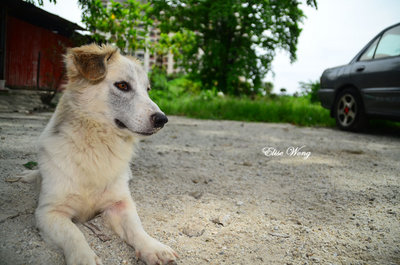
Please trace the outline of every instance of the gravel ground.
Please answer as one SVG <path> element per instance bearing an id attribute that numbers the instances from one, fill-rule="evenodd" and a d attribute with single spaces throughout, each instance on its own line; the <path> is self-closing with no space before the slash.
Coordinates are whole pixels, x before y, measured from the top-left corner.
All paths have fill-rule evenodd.
<path id="1" fill-rule="evenodd" d="M 246 123 L 241 122 L 198 120 L 170 116 L 170 121 L 164 129 L 140 143 L 132 167 L 134 178 L 130 184 L 133 198 L 137 202 L 139 214 L 148 233 L 176 250 L 180 254 L 179 264 L 400 264 L 400 132 L 373 132 L 362 134 L 353 134 L 325 128 L 305 128 L 284 124 Z M 38 188 L 31 184 L 5 182 L 6 178 L 12 177 L 23 170 L 23 163 L 36 160 L 35 142 L 51 114 L 46 113 L 29 115 L 0 113 L 0 264 L 65 264 L 61 251 L 44 243 L 35 227 L 33 213 L 38 199 Z M 134 251 L 117 237 L 103 222 L 100 216 L 80 227 L 93 249 L 105 264 L 144 264 L 135 259 Z M 288 147 L 302 147 L 302 156 L 291 156 L 286 153 Z M 275 155 L 267 156 L 261 151 L 265 147 L 277 148 Z"/>

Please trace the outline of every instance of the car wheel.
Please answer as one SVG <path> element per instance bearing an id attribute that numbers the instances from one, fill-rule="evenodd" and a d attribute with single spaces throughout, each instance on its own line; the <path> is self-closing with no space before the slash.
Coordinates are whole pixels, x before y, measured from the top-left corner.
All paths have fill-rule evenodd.
<path id="1" fill-rule="evenodd" d="M 334 112 L 337 126 L 342 130 L 351 131 L 358 131 L 364 128 L 367 122 L 366 116 L 364 110 L 361 98 L 357 92 L 353 89 L 346 89 L 341 91 L 336 100 Z"/>

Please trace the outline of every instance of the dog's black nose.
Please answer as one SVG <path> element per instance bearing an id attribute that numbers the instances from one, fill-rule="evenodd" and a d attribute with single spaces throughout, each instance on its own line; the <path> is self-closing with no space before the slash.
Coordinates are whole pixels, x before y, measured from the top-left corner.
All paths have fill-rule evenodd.
<path id="1" fill-rule="evenodd" d="M 168 119 L 164 114 L 160 113 L 156 113 L 152 115 L 151 114 L 151 119 L 153 123 L 154 128 L 161 128 L 165 125 L 164 124 L 168 122 Z"/>

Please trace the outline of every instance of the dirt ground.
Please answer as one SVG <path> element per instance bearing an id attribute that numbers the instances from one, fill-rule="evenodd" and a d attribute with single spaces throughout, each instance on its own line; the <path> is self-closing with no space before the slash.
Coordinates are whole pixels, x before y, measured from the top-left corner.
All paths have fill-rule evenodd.
<path id="1" fill-rule="evenodd" d="M 132 164 L 133 178 L 130 187 L 144 226 L 149 234 L 175 249 L 181 255 L 178 264 L 378 264 L 400 264 L 400 132 L 389 133 L 373 132 L 361 134 L 348 133 L 326 128 L 305 128 L 284 124 L 246 123 L 241 122 L 198 120 L 170 116 L 170 122 L 159 133 L 142 141 L 138 147 L 137 155 Z M 50 116 L 48 113 L 36 114 L 0 113 L 0 264 L 65 264 L 61 251 L 44 243 L 36 229 L 33 213 L 38 199 L 38 190 L 34 184 L 10 183 L 4 180 L 24 170 L 23 163 L 36 160 L 35 143 Z M 79 226 L 95 252 L 106 264 L 144 264 L 135 258 L 134 250 L 123 242 L 104 224 L 100 215 L 88 223 Z M 301 155 L 291 156 L 286 153 L 289 147 L 303 147 Z M 266 147 L 276 148 L 276 153 L 261 152 Z"/>

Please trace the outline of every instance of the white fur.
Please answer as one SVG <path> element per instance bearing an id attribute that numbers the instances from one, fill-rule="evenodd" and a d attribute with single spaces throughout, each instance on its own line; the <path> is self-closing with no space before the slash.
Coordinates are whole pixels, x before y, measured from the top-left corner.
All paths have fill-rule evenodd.
<path id="1" fill-rule="evenodd" d="M 138 63 L 123 56 L 109 46 L 90 45 L 70 50 L 66 57 L 66 62 L 69 79 L 66 89 L 56 110 L 41 136 L 39 142 L 39 168 L 42 179 L 38 208 L 35 213 L 37 225 L 45 239 L 49 240 L 62 248 L 68 265 L 98 265 L 102 262 L 90 248 L 81 232 L 71 220 L 84 222 L 100 212 L 111 225 L 117 234 L 135 249 L 136 255 L 150 265 L 174 262 L 177 255 L 172 249 L 149 236 L 143 229 L 128 187 L 128 181 L 131 175 L 129 165 L 133 152 L 134 144 L 138 136 L 134 131 L 155 133 L 158 129 L 151 128 L 151 114 L 160 111 L 147 95 L 148 79 Z M 105 76 L 95 81 L 86 79 L 78 67 L 85 67 L 77 64 L 73 59 L 80 52 L 97 55 L 105 54 Z M 132 120 L 126 121 L 129 128 L 121 129 L 113 121 L 121 108 L 131 111 Z M 129 94 L 115 90 L 114 81 L 129 80 L 134 86 L 134 95 L 130 98 Z M 129 99 L 129 104 L 115 107 L 110 101 L 110 92 Z"/>

